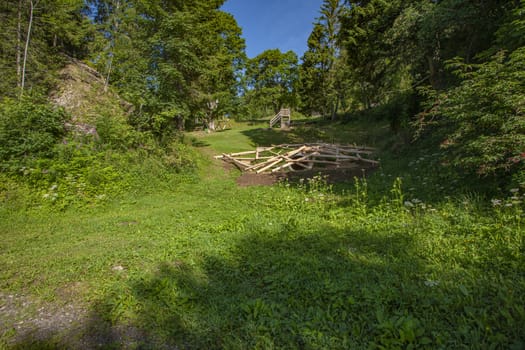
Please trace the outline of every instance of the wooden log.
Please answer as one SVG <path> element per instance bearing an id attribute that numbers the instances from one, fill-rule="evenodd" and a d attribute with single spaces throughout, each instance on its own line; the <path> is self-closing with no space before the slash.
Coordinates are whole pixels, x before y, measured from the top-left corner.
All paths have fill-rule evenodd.
<path id="1" fill-rule="evenodd" d="M 248 151 L 218 155 L 213 158 L 220 159 L 233 163 L 244 171 L 254 171 L 258 174 L 269 170 L 273 172 L 288 168 L 295 170 L 292 166 L 300 166 L 301 168 L 310 169 L 316 164 L 330 164 L 339 166 L 343 163 L 348 163 L 354 161 L 364 162 L 376 165 L 380 163 L 374 160 L 363 158 L 362 155 L 367 155 L 372 153 L 373 148 L 363 146 L 320 143 L 307 143 L 303 144 L 285 144 L 267 147 L 257 147 L 255 151 Z"/>
<path id="2" fill-rule="evenodd" d="M 360 158 L 362 159 L 359 159 L 359 161 L 376 165 L 378 165 L 381 163 L 378 161 L 372 160 L 364 158 Z"/>
<path id="3" fill-rule="evenodd" d="M 272 172 L 276 172 L 292 165 L 293 163 L 288 162 L 286 163 L 285 164 L 271 170 Z"/>
<path id="4" fill-rule="evenodd" d="M 306 149 L 306 145 L 305 147 L 304 145 L 292 151 L 286 153 L 285 156 L 287 157 L 291 157 L 305 150 Z"/>
<path id="5" fill-rule="evenodd" d="M 224 154 L 223 156 L 228 160 L 232 162 L 236 165 L 242 170 L 243 170 L 251 165 L 249 164 L 247 164 L 237 160 L 234 158 L 228 155 Z"/>
<path id="6" fill-rule="evenodd" d="M 280 155 L 272 157 L 264 162 L 258 163 L 254 165 L 252 165 L 246 169 L 245 169 L 246 171 L 255 170 L 264 166 L 278 159 L 280 159 L 281 156 Z"/>
<path id="7" fill-rule="evenodd" d="M 281 162 L 282 161 L 294 156 L 295 155 L 303 151 L 306 147 L 307 146 L 301 146 L 300 148 L 290 151 L 283 155 L 276 156 L 277 159 L 273 160 L 273 159 L 268 161 L 264 164 L 265 166 L 258 170 L 255 170 L 257 174 L 261 173 L 275 166 Z"/>
<path id="8" fill-rule="evenodd" d="M 251 161 L 257 160 L 261 160 L 273 158 L 268 156 L 266 157 L 259 157 L 258 159 L 256 158 L 250 158 L 238 157 L 234 157 L 235 159 L 240 160 L 253 160 Z"/>
<path id="9" fill-rule="evenodd" d="M 308 161 L 309 163 L 318 164 L 325 164 L 340 165 L 340 162 L 334 161 L 329 161 L 317 160 L 313 159 Z M 296 163 L 300 163 L 305 161 L 303 161 L 295 160 L 291 160 L 291 162 Z"/>
<path id="10" fill-rule="evenodd" d="M 261 169 L 257 170 L 256 173 L 258 174 L 263 172 L 280 163 L 283 160 L 280 156 L 277 160 L 269 164 Z"/>
<path id="11" fill-rule="evenodd" d="M 257 146 L 256 151 L 261 152 L 270 150 L 275 148 L 275 146 L 272 146 L 268 147 L 258 147 Z"/>
<path id="12" fill-rule="evenodd" d="M 358 160 L 361 159 L 355 156 L 340 155 L 328 154 L 315 154 L 317 155 L 313 155 L 317 158 L 329 158 L 339 160 Z"/>
<path id="13" fill-rule="evenodd" d="M 245 152 L 240 152 L 228 154 L 229 156 L 233 157 L 242 155 L 253 154 L 257 152 L 255 151 L 243 151 Z"/>
<path id="14" fill-rule="evenodd" d="M 293 165 L 298 165 L 304 168 L 305 169 L 310 169 L 314 166 L 313 165 L 310 161 L 311 156 L 312 158 L 312 154 L 308 154 L 300 158 L 294 159 L 287 157 L 284 158 L 286 162 L 285 164 L 276 168 L 271 171 L 275 172 L 283 169 L 287 167 L 291 167 Z M 303 164 L 306 162 L 308 165 Z M 292 168 L 289 169 L 293 170 Z"/>
<path id="15" fill-rule="evenodd" d="M 371 154 L 374 152 L 368 151 L 363 151 L 355 149 L 349 149 L 347 150 L 339 149 L 339 155 L 340 154 L 350 153 L 355 154 Z M 322 150 L 325 153 L 338 154 L 338 152 L 335 150 L 326 148 Z"/>

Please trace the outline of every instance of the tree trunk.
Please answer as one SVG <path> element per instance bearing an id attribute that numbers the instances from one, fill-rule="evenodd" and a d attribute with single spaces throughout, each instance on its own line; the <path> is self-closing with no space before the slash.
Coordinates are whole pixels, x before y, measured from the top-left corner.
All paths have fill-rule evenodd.
<path id="1" fill-rule="evenodd" d="M 33 15 L 34 8 L 38 3 L 38 1 L 34 2 L 33 0 L 30 0 L 30 12 L 29 21 L 26 40 L 25 45 L 23 62 L 22 73 L 20 97 L 22 97 L 25 86 L 25 81 L 26 67 L 28 51 L 30 41 L 31 29 L 32 29 Z"/>
<path id="2" fill-rule="evenodd" d="M 106 78 L 104 82 L 104 92 L 107 92 L 108 88 L 111 71 L 112 70 L 113 56 L 114 55 L 110 54 L 110 58 L 109 65 Z"/>
<path id="3" fill-rule="evenodd" d="M 22 4 L 23 0 L 19 0 L 18 3 L 17 21 L 16 54 L 16 63 L 17 83 L 17 87 L 20 88 L 21 86 L 21 73 L 22 69 L 21 68 L 22 48 L 21 44 L 22 28 Z"/>
<path id="4" fill-rule="evenodd" d="M 183 116 L 178 116 L 177 119 L 177 127 L 179 131 L 184 131 L 185 129 L 185 120 Z"/>
<path id="5" fill-rule="evenodd" d="M 336 98 L 335 105 L 333 107 L 331 118 L 332 121 L 335 121 L 337 117 L 337 112 L 339 108 L 339 106 L 340 100 L 338 96 Z"/>
<path id="6" fill-rule="evenodd" d="M 114 55 L 114 50 L 116 38 L 117 34 L 118 36 L 119 26 L 119 22 L 118 18 L 115 18 L 114 23 L 115 21 L 115 28 L 111 38 L 109 55 L 110 55 L 107 74 L 104 84 L 104 92 L 107 92 L 109 84 L 111 72 L 112 72 L 112 68 Z M 115 4 L 114 17 L 119 15 L 120 4 L 120 0 L 119 0 L 115 2 Z"/>
<path id="7" fill-rule="evenodd" d="M 208 125 L 208 129 L 211 131 L 215 131 L 216 127 L 215 125 L 215 121 L 213 118 L 209 120 Z"/>

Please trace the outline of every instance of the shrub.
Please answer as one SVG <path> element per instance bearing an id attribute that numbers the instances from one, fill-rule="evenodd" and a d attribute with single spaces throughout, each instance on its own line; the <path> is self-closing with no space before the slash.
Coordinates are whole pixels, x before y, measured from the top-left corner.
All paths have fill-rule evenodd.
<path id="1" fill-rule="evenodd" d="M 29 157 L 49 156 L 54 146 L 65 134 L 64 122 L 69 118 L 66 113 L 61 109 L 56 108 L 48 104 L 29 99 L 16 100 L 10 99 L 4 99 L 0 104 L 0 160 L 3 162 L 18 163 Z"/>
<path id="2" fill-rule="evenodd" d="M 518 172 L 524 168 L 525 156 L 525 80 L 525 47 L 515 51 L 508 56 L 503 52 L 498 53 L 487 62 L 480 64 L 467 64 L 458 58 L 447 63 L 463 81 L 458 86 L 442 93 L 434 93 L 432 97 L 435 103 L 428 115 L 438 121 L 438 125 L 451 129 L 441 146 L 450 151 L 452 164 L 474 171 L 481 175 L 502 174 L 510 174 Z"/>

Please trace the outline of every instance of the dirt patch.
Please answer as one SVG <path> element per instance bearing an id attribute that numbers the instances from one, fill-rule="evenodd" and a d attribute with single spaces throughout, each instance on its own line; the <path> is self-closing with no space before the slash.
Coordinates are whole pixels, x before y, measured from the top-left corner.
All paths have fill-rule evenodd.
<path id="1" fill-rule="evenodd" d="M 299 182 L 300 179 L 305 179 L 312 178 L 319 175 L 326 177 L 326 181 L 331 184 L 339 183 L 350 182 L 356 177 L 364 177 L 368 176 L 378 168 L 369 164 L 353 164 L 352 166 L 343 168 L 327 168 L 290 172 L 282 172 L 258 174 L 249 172 L 242 173 L 237 179 L 237 184 L 242 187 L 251 186 L 268 186 L 286 180 L 292 183 Z M 231 164 L 228 164 L 231 168 Z"/>
<path id="2" fill-rule="evenodd" d="M 140 348 L 165 349 L 179 349 L 156 338 L 150 336 L 144 331 L 132 325 L 126 324 L 112 324 L 99 313 L 94 306 L 81 305 L 77 302 L 42 302 L 28 296 L 17 294 L 4 294 L 0 293 L 0 348 L 25 349 L 132 349 Z"/>

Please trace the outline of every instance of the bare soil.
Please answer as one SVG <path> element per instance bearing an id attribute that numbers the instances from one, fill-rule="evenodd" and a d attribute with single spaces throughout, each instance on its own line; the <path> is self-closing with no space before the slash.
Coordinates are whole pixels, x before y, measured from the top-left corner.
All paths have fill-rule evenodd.
<path id="1" fill-rule="evenodd" d="M 295 183 L 302 179 L 312 178 L 319 175 L 326 177 L 326 181 L 331 184 L 348 182 L 352 181 L 355 177 L 366 177 L 378 168 L 374 166 L 366 163 L 360 163 L 358 164 L 354 164 L 350 167 L 338 168 L 321 168 L 309 170 L 289 172 L 282 172 L 258 174 L 247 172 L 237 178 L 237 184 L 242 187 L 251 186 L 268 186 L 286 180 L 291 183 Z M 228 167 L 230 168 L 234 165 L 228 164 Z"/>

